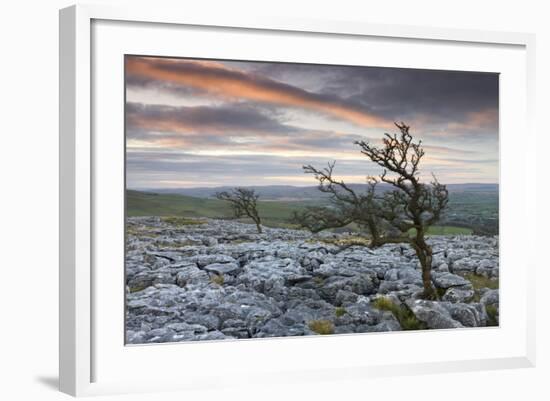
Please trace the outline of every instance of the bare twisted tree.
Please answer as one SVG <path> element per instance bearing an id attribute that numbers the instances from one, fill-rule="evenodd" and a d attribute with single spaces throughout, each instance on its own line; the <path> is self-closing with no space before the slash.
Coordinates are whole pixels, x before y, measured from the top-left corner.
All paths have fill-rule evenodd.
<path id="1" fill-rule="evenodd" d="M 395 123 L 400 134 L 385 134 L 382 148 L 362 140 L 354 143 L 360 147 L 362 154 L 384 169 L 379 178 L 367 177 L 368 189 L 362 193 L 357 193 L 351 186 L 333 177 L 334 163 L 321 170 L 309 165 L 303 167 L 305 173 L 312 174 L 317 181 L 319 190 L 330 195 L 330 206 L 310 207 L 294 214 L 294 220 L 303 227 L 315 232 L 337 227 L 342 227 L 353 222 L 370 235 L 370 247 L 374 248 L 390 243 L 406 243 L 414 249 L 422 267 L 423 297 L 431 300 L 437 296 L 431 282 L 432 249 L 425 239 L 428 228 L 439 220 L 448 202 L 448 192 L 445 185 L 440 184 L 432 173 L 433 181 L 428 184 L 421 183 L 419 177 L 420 162 L 425 154 L 421 141 L 415 143 L 407 125 Z M 393 189 L 377 194 L 377 185 L 380 181 L 389 184 Z"/>
<path id="2" fill-rule="evenodd" d="M 216 198 L 225 201 L 229 202 L 230 206 L 231 207 L 235 218 L 248 217 L 252 219 L 256 225 L 258 233 L 262 233 L 261 220 L 257 207 L 257 200 L 259 199 L 259 195 L 252 189 L 238 187 L 229 192 L 230 191 L 224 191 L 216 193 Z"/>

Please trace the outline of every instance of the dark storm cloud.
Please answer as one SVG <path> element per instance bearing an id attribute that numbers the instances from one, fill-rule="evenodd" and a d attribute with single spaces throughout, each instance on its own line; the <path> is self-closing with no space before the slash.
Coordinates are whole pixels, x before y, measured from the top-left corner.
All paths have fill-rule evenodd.
<path id="1" fill-rule="evenodd" d="M 496 110 L 498 106 L 498 75 L 483 73 L 468 73 L 447 71 L 410 70 L 400 69 L 380 69 L 357 78 L 341 79 L 341 88 L 333 87 L 337 91 L 345 90 L 350 82 L 365 79 L 371 82 L 361 93 L 350 97 L 349 99 L 360 104 L 374 105 L 374 111 L 394 120 L 413 118 L 419 114 L 429 116 L 434 122 L 451 121 L 462 121 L 468 113 L 486 110 Z"/>
<path id="2" fill-rule="evenodd" d="M 318 92 L 324 95 L 336 96 L 345 100 L 352 108 L 363 109 L 394 121 L 410 119 L 416 120 L 419 114 L 429 116 L 433 123 L 460 121 L 468 118 L 468 114 L 477 111 L 496 111 L 498 107 L 498 74 L 479 72 L 470 72 L 352 66 L 330 66 L 303 64 L 271 63 L 267 64 L 259 63 L 252 69 L 255 73 L 268 75 L 289 82 L 305 81 L 318 86 Z M 320 77 L 316 85 L 311 77 Z"/>

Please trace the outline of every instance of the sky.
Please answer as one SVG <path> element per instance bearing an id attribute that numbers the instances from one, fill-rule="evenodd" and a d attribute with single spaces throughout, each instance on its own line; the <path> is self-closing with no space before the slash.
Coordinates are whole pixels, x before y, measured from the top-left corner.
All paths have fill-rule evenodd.
<path id="1" fill-rule="evenodd" d="M 311 164 L 319 168 L 336 161 L 335 176 L 349 183 L 364 183 L 367 175 L 378 175 L 383 171 L 361 154 L 354 141 L 363 140 L 380 145 L 384 133 L 397 133 L 394 122 L 406 122 L 414 138 L 422 141 L 426 154 L 422 160 L 420 177 L 428 180 L 433 172 L 441 183 L 498 183 L 498 74 L 488 73 L 306 64 L 126 56 L 125 65 L 126 87 L 126 117 L 127 187 L 132 189 L 194 187 L 281 185 L 310 186 L 316 184 L 312 176 L 303 173 L 301 166 Z"/>

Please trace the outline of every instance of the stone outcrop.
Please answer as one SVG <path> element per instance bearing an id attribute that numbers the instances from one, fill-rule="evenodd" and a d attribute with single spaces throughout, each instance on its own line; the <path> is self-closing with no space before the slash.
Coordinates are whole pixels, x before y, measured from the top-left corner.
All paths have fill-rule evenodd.
<path id="1" fill-rule="evenodd" d="M 326 322 L 334 333 L 359 333 L 402 330 L 399 314 L 377 307 L 375 300 L 383 296 L 427 327 L 434 329 L 477 327 L 498 323 L 498 290 L 475 288 L 467 278 L 470 273 L 496 282 L 498 278 L 498 239 L 493 237 L 461 236 L 452 237 L 436 236 L 428 238 L 434 249 L 433 283 L 440 295 L 440 301 L 419 300 L 422 284 L 418 262 L 410 249 L 401 245 L 388 245 L 373 250 L 359 246 L 344 248 L 337 246 L 334 240 L 345 241 L 346 234 L 323 233 L 315 235 L 299 230 L 265 228 L 263 234 L 258 234 L 254 226 L 233 221 L 201 219 L 185 225 L 173 225 L 158 217 L 134 217 L 128 219 L 126 267 L 127 315 L 127 343 L 147 343 L 315 335 L 313 322 Z"/>

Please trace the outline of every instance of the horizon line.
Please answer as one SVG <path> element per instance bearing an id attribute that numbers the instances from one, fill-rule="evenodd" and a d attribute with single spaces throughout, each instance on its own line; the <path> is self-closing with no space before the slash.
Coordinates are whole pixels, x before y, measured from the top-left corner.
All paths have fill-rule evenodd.
<path id="1" fill-rule="evenodd" d="M 130 187 L 128 186 L 124 189 L 129 190 L 143 191 L 148 190 L 166 190 L 189 189 L 210 189 L 232 187 L 236 188 L 241 187 L 245 188 L 256 187 L 282 187 L 305 188 L 317 187 L 317 184 L 305 185 L 279 184 L 268 184 L 266 185 L 211 185 L 195 186 L 180 186 L 158 187 Z M 442 185 L 499 185 L 499 182 L 461 182 L 459 183 L 447 183 Z M 368 185 L 363 182 L 351 182 L 345 184 L 349 185 Z M 380 182 L 378 184 L 387 185 L 392 185 L 388 183 Z"/>

